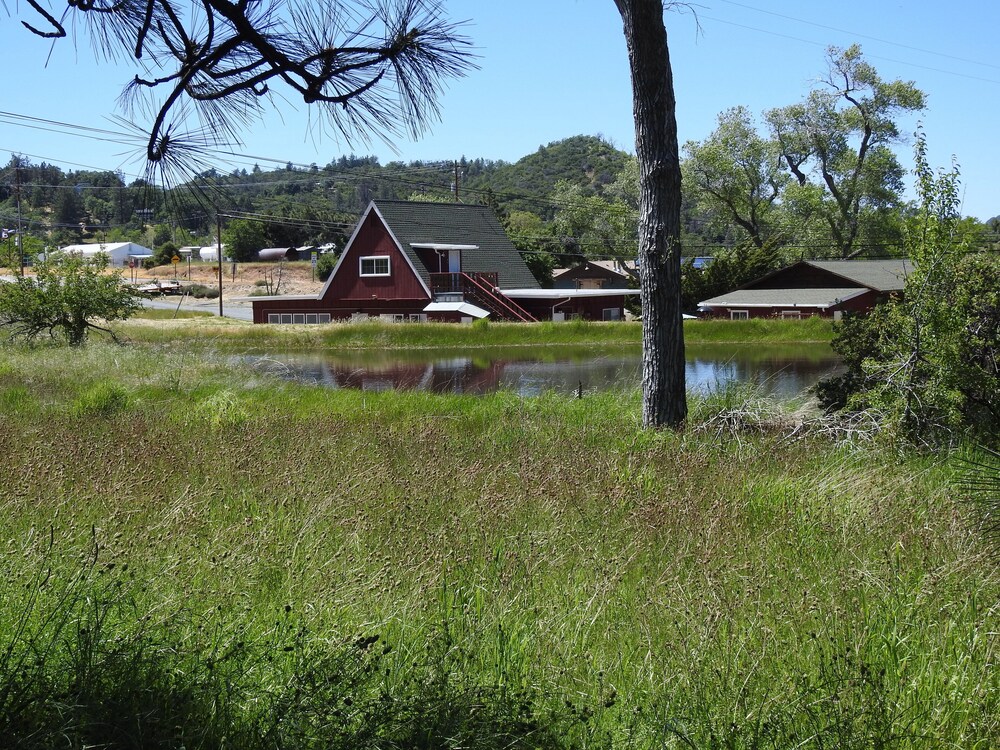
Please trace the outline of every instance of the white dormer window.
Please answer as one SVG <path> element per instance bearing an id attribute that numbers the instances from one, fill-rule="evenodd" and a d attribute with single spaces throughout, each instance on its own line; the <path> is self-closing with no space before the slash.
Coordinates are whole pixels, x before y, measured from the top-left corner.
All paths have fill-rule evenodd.
<path id="1" fill-rule="evenodd" d="M 360 276 L 365 277 L 391 276 L 390 256 L 362 256 L 360 259 Z"/>

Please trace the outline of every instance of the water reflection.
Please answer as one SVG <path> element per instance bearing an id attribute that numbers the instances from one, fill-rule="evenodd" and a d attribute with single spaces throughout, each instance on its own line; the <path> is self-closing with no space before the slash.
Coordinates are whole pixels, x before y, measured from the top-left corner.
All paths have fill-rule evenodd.
<path id="1" fill-rule="evenodd" d="M 639 387 L 641 375 L 641 354 L 638 349 L 595 355 L 592 351 L 538 350 L 515 349 L 466 353 L 397 352 L 320 354 L 300 352 L 241 357 L 261 370 L 289 379 L 337 389 L 357 389 L 369 391 L 414 390 L 458 394 L 484 394 L 504 389 L 528 397 L 549 391 L 570 395 L 580 391 L 627 390 Z M 686 379 L 689 390 L 707 392 L 733 381 L 757 383 L 765 393 L 782 398 L 796 397 L 838 366 L 838 359 L 826 344 L 793 346 L 711 346 L 689 347 L 686 356 Z"/>

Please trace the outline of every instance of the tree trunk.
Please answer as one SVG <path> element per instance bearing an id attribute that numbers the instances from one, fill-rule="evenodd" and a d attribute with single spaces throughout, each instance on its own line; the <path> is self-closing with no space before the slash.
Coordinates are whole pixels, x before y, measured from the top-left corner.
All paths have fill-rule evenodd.
<path id="1" fill-rule="evenodd" d="M 664 0 L 615 0 L 623 21 L 631 71 L 637 155 L 640 174 L 640 208 L 638 260 L 642 315 L 643 363 L 643 424 L 648 427 L 681 426 L 687 415 L 681 299 L 680 233 L 681 177 L 672 76 L 663 14 Z"/>

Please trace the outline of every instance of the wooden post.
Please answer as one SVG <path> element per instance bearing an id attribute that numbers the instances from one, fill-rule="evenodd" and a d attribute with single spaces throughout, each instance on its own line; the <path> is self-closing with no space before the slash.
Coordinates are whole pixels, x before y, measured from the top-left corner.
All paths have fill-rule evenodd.
<path id="1" fill-rule="evenodd" d="M 217 214 L 217 250 L 218 272 L 219 296 L 219 316 L 224 318 L 223 303 L 223 275 L 222 266 L 223 262 L 222 255 L 221 230 L 221 214 Z"/>

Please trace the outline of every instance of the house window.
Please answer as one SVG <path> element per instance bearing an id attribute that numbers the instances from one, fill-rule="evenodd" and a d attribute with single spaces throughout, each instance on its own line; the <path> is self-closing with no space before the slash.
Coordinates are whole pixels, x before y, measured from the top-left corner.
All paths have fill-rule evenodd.
<path id="1" fill-rule="evenodd" d="M 749 320 L 749 310 L 731 310 L 730 313 L 731 320 Z"/>
<path id="2" fill-rule="evenodd" d="M 616 321 L 621 319 L 621 312 L 620 308 L 604 308 L 602 311 L 602 319 L 605 321 Z"/>
<path id="3" fill-rule="evenodd" d="M 786 311 L 781 311 L 781 319 L 801 319 L 801 312 L 796 310 L 797 311 Z"/>
<path id="4" fill-rule="evenodd" d="M 360 276 L 364 277 L 379 276 L 390 276 L 390 256 L 364 256 L 360 258 Z"/>
<path id="5" fill-rule="evenodd" d="M 319 324 L 331 322 L 331 317 L 329 313 L 322 313 L 318 314 L 312 313 L 308 314 L 298 313 L 286 314 L 268 313 L 268 323 L 273 324 Z"/>

